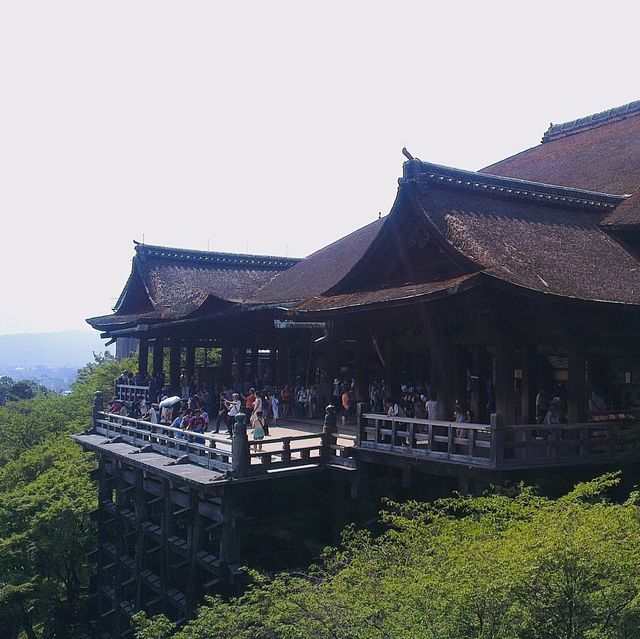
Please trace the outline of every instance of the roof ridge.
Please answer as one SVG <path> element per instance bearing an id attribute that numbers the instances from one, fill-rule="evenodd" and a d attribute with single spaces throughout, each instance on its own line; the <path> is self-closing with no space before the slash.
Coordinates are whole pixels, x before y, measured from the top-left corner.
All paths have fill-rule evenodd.
<path id="1" fill-rule="evenodd" d="M 455 189 L 474 190 L 497 196 L 523 200 L 542 202 L 555 206 L 582 210 L 587 209 L 597 212 L 610 211 L 627 198 L 627 195 L 618 195 L 560 186 L 472 171 L 415 160 L 410 160 L 403 164 L 403 178 L 399 179 L 400 184 L 407 181 L 432 183 Z"/>
<path id="2" fill-rule="evenodd" d="M 613 122 L 625 119 L 632 116 L 640 114 L 640 99 L 624 105 L 555 125 L 552 123 L 547 131 L 543 135 L 541 142 L 544 143 L 583 131 L 595 128 Z"/>
<path id="3" fill-rule="evenodd" d="M 294 258 L 277 256 L 220 252 L 178 248 L 144 244 L 134 241 L 136 254 L 142 257 L 152 257 L 171 260 L 183 260 L 213 264 L 221 264 L 231 266 L 253 266 L 277 268 L 294 265 L 299 262 L 301 258 Z"/>

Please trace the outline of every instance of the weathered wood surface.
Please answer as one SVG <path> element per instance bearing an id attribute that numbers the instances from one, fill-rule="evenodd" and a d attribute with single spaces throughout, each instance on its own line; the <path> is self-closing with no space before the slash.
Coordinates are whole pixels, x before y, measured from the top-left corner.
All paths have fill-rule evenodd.
<path id="1" fill-rule="evenodd" d="M 640 440 L 640 424 L 620 422 L 591 422 L 575 424 L 492 426 L 481 424 L 426 420 L 369 413 L 359 415 L 359 448 L 383 451 L 404 457 L 436 461 L 492 469 L 522 469 L 549 466 L 567 466 L 609 462 L 623 459 L 633 445 Z"/>
<path id="2" fill-rule="evenodd" d="M 178 460 L 182 463 L 187 462 L 236 477 L 261 475 L 273 471 L 280 471 L 313 465 L 336 465 L 349 468 L 354 468 L 354 461 L 351 457 L 351 449 L 355 442 L 355 437 L 336 433 L 309 433 L 279 437 L 268 437 L 262 441 L 262 451 L 257 451 L 255 442 L 245 439 L 249 446 L 238 446 L 238 442 L 222 435 L 187 431 L 164 424 L 159 424 L 101 411 L 101 398 L 97 398 L 94 408 L 94 415 L 92 432 L 107 439 L 119 441 Z M 246 464 L 234 464 L 234 454 L 237 462 L 238 449 L 246 456 Z M 237 468 L 243 468 L 239 474 Z"/>

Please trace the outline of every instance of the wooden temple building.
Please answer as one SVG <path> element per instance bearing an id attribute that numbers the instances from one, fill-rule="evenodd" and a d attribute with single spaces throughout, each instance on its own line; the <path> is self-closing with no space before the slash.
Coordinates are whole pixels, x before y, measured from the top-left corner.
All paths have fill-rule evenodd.
<path id="1" fill-rule="evenodd" d="M 369 496 L 383 494 L 396 477 L 398 487 L 425 489 L 436 476 L 463 490 L 477 489 L 492 481 L 547 476 L 574 468 L 588 472 L 623 463 L 636 434 L 640 395 L 640 102 L 549 128 L 540 145 L 475 173 L 412 159 L 405 162 L 391 213 L 303 259 L 193 251 L 137 244 L 130 276 L 112 314 L 87 320 L 106 337 L 139 339 L 139 368 L 158 374 L 169 357 L 169 386 L 177 390 L 181 369 L 196 374 L 196 347 L 221 348 L 220 366 L 197 374 L 238 384 L 258 376 L 275 388 L 298 378 L 310 383 L 342 377 L 354 378 L 359 411 L 355 442 L 329 432 L 280 438 L 260 454 L 249 451 L 243 432 L 227 444 L 212 436 L 203 444 L 181 441 L 171 429 L 110 417 L 96 404 L 93 429 L 74 438 L 100 457 L 100 491 L 97 608 L 106 637 L 127 635 L 126 617 L 135 609 L 174 611 L 174 619 L 189 616 L 204 593 L 233 591 L 236 566 L 253 560 L 250 550 L 256 534 L 268 535 L 273 549 L 288 555 L 332 539 Z M 396 399 L 403 384 L 427 381 L 438 402 L 438 420 L 394 418 L 368 412 L 368 384 L 381 379 Z M 536 421 L 536 397 L 560 394 L 566 405 L 566 422 L 543 430 Z M 464 404 L 474 419 L 464 424 L 453 421 L 455 403 Z M 596 412 L 588 401 L 593 392 L 607 405 Z"/>

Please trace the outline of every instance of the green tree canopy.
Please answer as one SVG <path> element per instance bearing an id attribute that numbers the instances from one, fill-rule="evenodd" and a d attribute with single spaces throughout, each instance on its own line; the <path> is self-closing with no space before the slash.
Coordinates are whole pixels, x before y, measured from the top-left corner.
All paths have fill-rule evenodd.
<path id="1" fill-rule="evenodd" d="M 640 511 L 635 493 L 623 504 L 610 503 L 604 496 L 616 479 L 610 475 L 580 487 L 557 501 L 538 496 L 530 489 L 524 489 L 516 496 L 453 497 L 430 505 L 421 503 L 391 504 L 384 516 L 389 530 L 378 538 L 350 527 L 345 531 L 343 548 L 326 553 L 322 563 L 303 574 L 283 574 L 270 578 L 253 573 L 254 583 L 243 596 L 226 602 L 212 597 L 196 618 L 178 631 L 163 618 L 149 620 L 138 616 L 143 639 L 216 639 L 223 636 L 244 639 L 392 639 L 629 639 L 640 636 Z"/>

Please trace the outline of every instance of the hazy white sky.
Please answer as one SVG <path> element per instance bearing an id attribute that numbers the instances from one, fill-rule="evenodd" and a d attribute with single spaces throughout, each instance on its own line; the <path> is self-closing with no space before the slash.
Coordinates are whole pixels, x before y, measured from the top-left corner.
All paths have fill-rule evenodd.
<path id="1" fill-rule="evenodd" d="M 425 160 L 474 170 L 536 144 L 551 121 L 562 122 L 640 98 L 638 82 L 637 22 L 624 2 L 363 2 L 247 1 L 243 2 L 35 1 L 8 0 L 0 4 L 0 209 L 2 217 L 0 333 L 43 331 L 85 327 L 84 318 L 109 312 L 127 278 L 135 239 L 152 244 L 236 252 L 304 256 L 389 211 L 401 171 L 403 146 Z"/>

